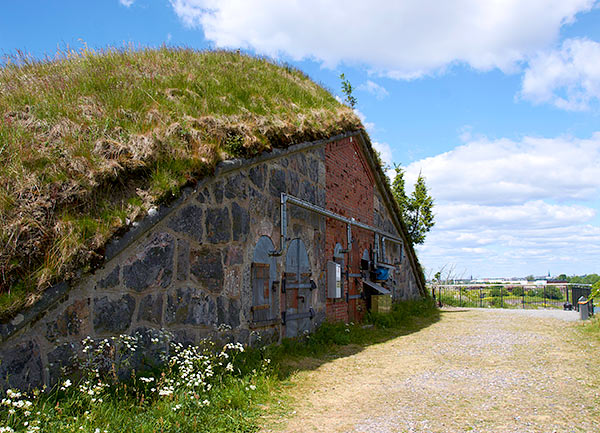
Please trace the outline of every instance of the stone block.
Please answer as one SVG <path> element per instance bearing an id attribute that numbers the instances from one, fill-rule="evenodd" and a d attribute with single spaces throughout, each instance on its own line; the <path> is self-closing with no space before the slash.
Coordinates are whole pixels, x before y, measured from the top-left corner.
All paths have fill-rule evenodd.
<path id="1" fill-rule="evenodd" d="M 84 299 L 74 302 L 65 308 L 64 312 L 59 315 L 55 320 L 47 323 L 46 332 L 46 336 L 49 341 L 56 341 L 58 338 L 71 336 L 80 335 L 85 323 L 89 317 L 89 299 Z"/>
<path id="2" fill-rule="evenodd" d="M 241 278 L 241 273 L 240 266 L 233 265 L 227 267 L 225 271 L 224 286 L 223 294 L 228 296 L 232 296 L 239 297 L 241 293 L 241 285 L 242 287 Z"/>
<path id="3" fill-rule="evenodd" d="M 212 184 L 211 189 L 215 204 L 221 204 L 223 201 L 223 190 L 224 186 L 222 181 L 217 181 Z"/>
<path id="4" fill-rule="evenodd" d="M 293 171 L 289 171 L 289 187 L 288 192 L 292 195 L 297 197 L 299 193 L 300 186 L 300 182 L 299 177 L 297 173 Z"/>
<path id="5" fill-rule="evenodd" d="M 129 328 L 135 307 L 135 301 L 133 297 L 129 295 L 125 295 L 120 298 L 115 299 L 111 299 L 107 297 L 97 298 L 94 299 L 94 328 L 96 332 L 115 333 L 123 333 Z"/>
<path id="6" fill-rule="evenodd" d="M 294 155 L 290 158 L 290 168 L 293 170 L 299 172 L 297 173 L 307 174 L 307 158 L 305 154 L 301 152 Z"/>
<path id="7" fill-rule="evenodd" d="M 226 250 L 226 254 L 225 265 L 229 266 L 243 263 L 243 248 L 239 246 L 231 245 Z"/>
<path id="8" fill-rule="evenodd" d="M 189 278 L 190 256 L 190 246 L 188 241 L 181 239 L 177 243 L 177 249 L 178 247 L 177 256 L 177 281 L 185 281 Z"/>
<path id="9" fill-rule="evenodd" d="M 98 281 L 96 288 L 101 289 L 111 289 L 117 287 L 120 283 L 120 267 L 118 264 L 113 270 L 109 272 L 107 276 L 102 279 Z"/>
<path id="10" fill-rule="evenodd" d="M 315 202 L 316 204 L 316 192 L 314 184 L 306 180 L 302 182 L 302 185 L 300 193 L 300 198 L 314 204 Z"/>
<path id="11" fill-rule="evenodd" d="M 249 177 L 253 184 L 257 186 L 261 191 L 265 185 L 266 169 L 264 164 L 260 164 L 249 169 Z"/>
<path id="12" fill-rule="evenodd" d="M 14 388 L 24 391 L 41 387 L 43 383 L 43 369 L 39 346 L 34 340 L 29 340 L 17 344 L 11 347 L 3 348 L 2 355 L 2 361 L 0 364 L 0 385 L 1 389 Z"/>
<path id="13" fill-rule="evenodd" d="M 78 362 L 77 355 L 74 344 L 69 342 L 60 345 L 48 353 L 47 357 L 48 363 L 49 385 L 53 386 L 64 378 L 70 375 L 76 371 L 78 367 Z"/>
<path id="14" fill-rule="evenodd" d="M 309 164 L 308 171 L 308 177 L 314 181 L 319 183 L 319 164 L 318 160 L 314 159 L 311 159 Z"/>
<path id="15" fill-rule="evenodd" d="M 272 168 L 270 172 L 269 190 L 270 194 L 278 199 L 280 198 L 280 192 L 287 192 L 287 187 L 285 171 L 281 169 Z"/>
<path id="16" fill-rule="evenodd" d="M 326 207 L 326 189 L 320 186 L 317 186 L 316 191 L 316 195 L 317 199 L 316 203 L 317 205 L 322 207 Z"/>
<path id="17" fill-rule="evenodd" d="M 253 188 L 250 189 L 249 212 L 252 218 L 252 225 L 255 221 L 259 221 L 267 218 L 277 225 L 279 221 L 273 221 L 273 219 L 279 217 L 279 204 L 280 200 L 278 195 L 276 200 L 269 196 L 265 196 Z"/>
<path id="18" fill-rule="evenodd" d="M 198 242 L 201 243 L 203 238 L 203 212 L 201 207 L 193 204 L 190 204 L 179 210 L 176 214 L 168 223 L 168 227 L 175 231 L 186 235 Z"/>
<path id="19" fill-rule="evenodd" d="M 217 324 L 217 312 L 215 300 L 200 289 L 189 287 L 179 288 L 170 292 L 168 296 L 166 315 L 166 322 L 170 325 L 204 325 L 208 326 Z"/>
<path id="20" fill-rule="evenodd" d="M 174 239 L 170 234 L 164 233 L 156 233 L 152 237 L 141 249 L 139 253 L 127 260 L 126 264 L 123 268 L 123 282 L 126 288 L 140 292 L 150 288 L 165 288 L 171 283 L 173 271 Z"/>
<path id="21" fill-rule="evenodd" d="M 235 198 L 244 200 L 248 197 L 247 190 L 247 184 L 246 179 L 242 173 L 239 172 L 226 179 L 224 189 L 224 193 L 225 197 L 231 199 Z"/>
<path id="22" fill-rule="evenodd" d="M 191 274 L 200 285 L 214 293 L 219 293 L 223 287 L 223 275 L 222 254 L 220 250 L 203 247 L 192 250 L 190 254 L 190 266 Z"/>
<path id="23" fill-rule="evenodd" d="M 210 194 L 207 188 L 202 189 L 204 190 L 198 192 L 196 196 L 196 201 L 197 201 L 202 204 L 207 203 L 210 201 Z"/>
<path id="24" fill-rule="evenodd" d="M 161 338 L 159 330 L 151 328 L 139 327 L 134 331 L 134 335 L 138 335 L 138 348 L 127 360 L 127 370 L 135 370 L 136 372 L 142 372 L 157 369 L 164 364 L 168 350 L 168 342 Z"/>
<path id="25" fill-rule="evenodd" d="M 231 224 L 228 209 L 225 207 L 221 208 L 209 209 L 206 212 L 206 240 L 211 243 L 218 243 L 229 242 L 231 239 Z"/>
<path id="26" fill-rule="evenodd" d="M 250 227 L 249 222 L 250 219 L 248 211 L 246 208 L 242 207 L 235 202 L 232 202 L 231 208 L 232 218 L 233 240 L 238 241 L 244 242 L 247 240 Z"/>
<path id="27" fill-rule="evenodd" d="M 230 299 L 222 296 L 217 298 L 217 306 L 218 324 L 227 324 L 233 328 L 237 328 L 240 324 L 240 318 L 241 304 L 239 300 L 234 299 Z"/>
<path id="28" fill-rule="evenodd" d="M 140 321 L 146 321 L 157 325 L 161 325 L 162 321 L 163 297 L 162 293 L 155 295 L 148 295 L 144 297 L 141 301 L 139 306 L 137 320 Z"/>

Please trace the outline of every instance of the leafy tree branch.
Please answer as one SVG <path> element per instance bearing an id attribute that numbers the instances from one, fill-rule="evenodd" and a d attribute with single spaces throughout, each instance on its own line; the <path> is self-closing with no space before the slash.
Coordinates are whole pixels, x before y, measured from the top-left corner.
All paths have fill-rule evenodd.
<path id="1" fill-rule="evenodd" d="M 392 183 L 392 192 L 401 210 L 403 219 L 407 227 L 409 236 L 413 244 L 420 244 L 424 243 L 426 235 L 435 224 L 434 215 L 432 211 L 434 203 L 433 199 L 429 193 L 425 182 L 425 178 L 420 173 L 417 179 L 413 193 L 408 197 L 405 191 L 404 171 L 399 164 L 395 168 L 396 174 Z"/>

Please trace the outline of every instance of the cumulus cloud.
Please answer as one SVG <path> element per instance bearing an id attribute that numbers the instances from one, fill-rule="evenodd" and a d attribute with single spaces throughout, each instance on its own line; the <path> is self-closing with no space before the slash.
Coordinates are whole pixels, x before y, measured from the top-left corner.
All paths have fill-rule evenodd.
<path id="1" fill-rule="evenodd" d="M 568 225 L 585 223 L 595 216 L 596 212 L 589 207 L 578 205 L 554 205 L 541 201 L 532 201 L 517 205 L 495 206 L 478 205 L 461 203 L 441 204 L 436 208 L 436 215 L 439 221 L 439 229 L 446 230 L 462 229 L 466 226 L 473 230 L 484 230 L 490 227 L 497 229 L 504 228 L 512 229 L 518 226 L 534 229 L 544 229 L 560 227 Z"/>
<path id="2" fill-rule="evenodd" d="M 413 163 L 407 167 L 406 180 L 408 185 L 412 184 L 422 169 L 435 202 L 436 223 L 423 246 L 419 247 L 420 257 L 426 267 L 436 270 L 449 263 L 468 269 L 469 273 L 482 276 L 521 276 L 533 273 L 557 272 L 578 273 L 592 272 L 600 261 L 600 227 L 597 222 L 597 201 L 600 191 L 600 131 L 587 139 L 567 137 L 549 138 L 524 137 L 521 141 L 476 139 L 445 153 Z"/>
<path id="3" fill-rule="evenodd" d="M 119 3 L 124 6 L 126 7 L 130 7 L 135 1 L 136 0 L 119 0 Z"/>
<path id="4" fill-rule="evenodd" d="M 527 201 L 550 199 L 559 201 L 589 199 L 599 194 L 600 186 L 600 132 L 596 132 L 590 139 L 580 139 L 569 137 L 548 138 L 526 137 L 519 142 L 503 139 L 490 141 L 484 138 L 469 142 L 445 153 L 415 162 L 407 167 L 407 181 L 414 182 L 422 169 L 436 199 L 455 202 L 500 205 L 522 203 Z"/>
<path id="5" fill-rule="evenodd" d="M 546 48 L 555 41 L 562 25 L 573 21 L 577 13 L 591 9 L 595 0 L 507 0 L 500 2 L 483 2 L 479 0 L 459 0 L 452 2 L 441 2 L 433 0 L 394 2 L 383 0 L 364 1 L 350 0 L 341 3 L 331 0 L 306 0 L 302 2 L 284 2 L 277 0 L 169 0 L 174 11 L 186 26 L 203 30 L 206 38 L 218 47 L 249 48 L 259 53 L 274 56 L 286 55 L 295 60 L 314 59 L 331 68 L 340 63 L 365 65 L 375 73 L 401 79 L 410 79 L 437 72 L 456 63 L 464 63 L 478 70 L 499 69 L 503 71 L 513 71 L 519 63 L 537 51 Z"/>
<path id="6" fill-rule="evenodd" d="M 390 95 L 387 90 L 382 86 L 368 79 L 367 82 L 358 86 L 358 90 L 362 90 L 367 92 L 375 96 L 379 101 L 385 98 Z"/>
<path id="7" fill-rule="evenodd" d="M 373 147 L 379 154 L 384 165 L 390 167 L 394 164 L 393 163 L 392 149 L 388 143 L 375 142 L 372 143 Z"/>
<path id="8" fill-rule="evenodd" d="M 557 107 L 568 110 L 583 110 L 588 109 L 591 102 L 600 100 L 600 43 L 586 39 L 569 39 L 564 41 L 560 49 L 540 52 L 530 60 L 522 81 L 521 97 L 536 103 L 551 103 Z"/>
<path id="9" fill-rule="evenodd" d="M 365 128 L 368 132 L 373 133 L 375 130 L 375 124 L 372 122 L 368 122 L 366 117 L 364 113 L 363 113 L 359 110 L 355 108 L 354 112 L 361 121 L 361 122 Z M 337 95 L 335 99 L 339 101 L 337 102 L 344 102 Z"/>

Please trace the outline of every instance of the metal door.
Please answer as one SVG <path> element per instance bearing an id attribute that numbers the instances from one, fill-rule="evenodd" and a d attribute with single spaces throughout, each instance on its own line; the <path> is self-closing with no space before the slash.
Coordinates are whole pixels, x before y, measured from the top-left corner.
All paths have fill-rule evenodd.
<path id="1" fill-rule="evenodd" d="M 277 318 L 279 313 L 279 305 L 275 290 L 275 283 L 277 276 L 276 258 L 268 254 L 275 249 L 270 238 L 266 236 L 261 236 L 258 241 L 254 251 L 251 269 L 252 303 L 251 311 L 253 322 L 263 322 L 273 320 Z"/>
<path id="2" fill-rule="evenodd" d="M 282 319 L 285 326 L 285 337 L 295 337 L 311 330 L 311 323 L 315 313 L 311 307 L 312 297 L 312 290 L 317 287 L 312 281 L 309 260 L 305 245 L 300 239 L 295 239 L 290 242 L 286 256 L 286 262 L 282 290 L 284 291 L 285 303 L 285 310 L 282 315 Z"/>

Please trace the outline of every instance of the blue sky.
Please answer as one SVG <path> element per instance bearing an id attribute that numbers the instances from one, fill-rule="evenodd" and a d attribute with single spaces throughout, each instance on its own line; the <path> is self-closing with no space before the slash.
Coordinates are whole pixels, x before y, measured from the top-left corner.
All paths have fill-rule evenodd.
<path id="1" fill-rule="evenodd" d="M 400 163 L 407 168 L 407 179 L 412 182 L 421 171 L 436 201 L 436 225 L 419 250 L 420 259 L 428 272 L 451 268 L 460 276 L 521 276 L 529 274 L 580 274 L 600 271 L 600 8 L 595 0 L 506 0 L 491 2 L 460 0 L 445 3 L 431 0 L 392 2 L 377 0 L 370 2 L 347 0 L 341 9 L 338 2 L 323 0 L 286 1 L 272 0 L 107 0 L 93 2 L 69 1 L 33 1 L 5 2 L 0 19 L 0 52 L 7 55 L 21 49 L 37 57 L 53 56 L 59 46 L 80 49 L 84 43 L 93 48 L 131 44 L 135 46 L 182 45 L 200 49 L 217 47 L 236 48 L 290 62 L 338 95 L 340 86 L 339 75 L 343 71 L 355 88 L 359 112 L 375 144 L 389 164 Z"/>

